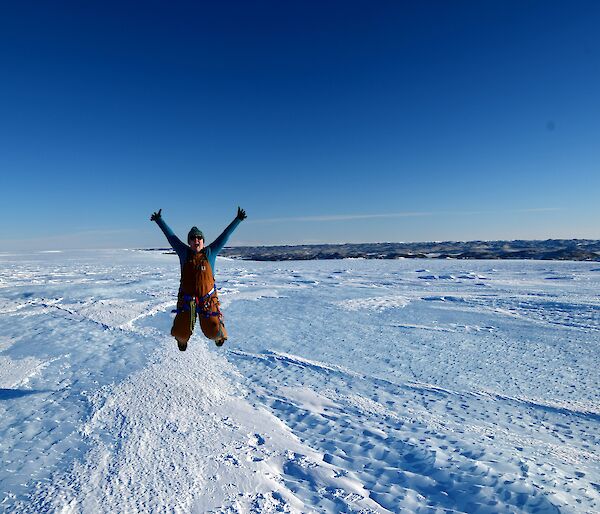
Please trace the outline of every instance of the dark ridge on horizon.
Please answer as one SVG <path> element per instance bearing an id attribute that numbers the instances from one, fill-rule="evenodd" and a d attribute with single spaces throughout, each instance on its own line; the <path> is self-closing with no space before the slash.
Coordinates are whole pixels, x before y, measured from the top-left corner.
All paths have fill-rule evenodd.
<path id="1" fill-rule="evenodd" d="M 549 239 L 545 240 L 507 240 L 485 241 L 479 240 L 462 242 L 458 241 L 402 243 L 362 243 L 250 246 L 225 247 L 221 252 L 221 256 L 245 260 L 270 261 L 333 259 L 355 258 L 378 259 L 420 258 L 425 259 L 513 259 L 546 260 L 600 261 L 600 240 L 590 239 Z M 154 248 L 149 250 L 171 252 L 170 248 Z"/>

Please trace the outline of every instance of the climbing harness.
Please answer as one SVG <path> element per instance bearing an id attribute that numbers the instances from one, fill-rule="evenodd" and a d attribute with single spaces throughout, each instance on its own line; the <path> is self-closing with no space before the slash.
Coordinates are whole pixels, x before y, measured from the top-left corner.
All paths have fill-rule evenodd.
<path id="1" fill-rule="evenodd" d="M 215 285 L 208 293 L 200 298 L 185 294 L 179 294 L 179 298 L 183 299 L 183 306 L 172 310 L 171 313 L 178 313 L 191 311 L 192 313 L 196 312 L 204 317 L 217 316 L 221 316 L 222 314 L 219 308 L 215 311 L 210 311 L 210 299 L 217 292 L 218 288 Z"/>

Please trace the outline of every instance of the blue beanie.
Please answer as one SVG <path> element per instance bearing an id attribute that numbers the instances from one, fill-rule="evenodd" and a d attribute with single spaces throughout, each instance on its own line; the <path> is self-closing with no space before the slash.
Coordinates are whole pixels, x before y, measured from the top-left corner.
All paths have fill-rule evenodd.
<path id="1" fill-rule="evenodd" d="M 190 230 L 188 234 L 188 241 L 192 239 L 193 237 L 200 236 L 203 240 L 204 238 L 204 236 L 202 232 L 195 226 L 193 226 Z"/>

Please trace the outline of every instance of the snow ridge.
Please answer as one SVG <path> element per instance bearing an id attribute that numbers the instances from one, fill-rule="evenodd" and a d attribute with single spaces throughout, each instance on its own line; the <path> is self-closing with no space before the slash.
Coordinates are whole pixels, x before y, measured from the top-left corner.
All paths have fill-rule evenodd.
<path id="1" fill-rule="evenodd" d="M 264 409 L 253 407 L 244 399 L 245 391 L 240 386 L 238 373 L 227 360 L 202 345 L 195 345 L 184 355 L 174 349 L 160 352 L 153 363 L 116 386 L 102 389 L 92 397 L 93 412 L 81 430 L 93 449 L 65 476 L 58 476 L 49 484 L 39 486 L 28 502 L 17 507 L 16 512 L 60 512 L 67 514 L 94 512 L 246 512 L 252 510 L 263 512 L 306 512 L 311 510 L 285 486 L 283 475 L 300 473 L 311 477 L 310 482 L 345 494 L 336 500 L 350 512 L 368 507 L 374 512 L 385 512 L 367 493 L 359 482 L 347 477 L 336 467 L 323 461 L 323 456 L 303 444 L 283 425 Z"/>

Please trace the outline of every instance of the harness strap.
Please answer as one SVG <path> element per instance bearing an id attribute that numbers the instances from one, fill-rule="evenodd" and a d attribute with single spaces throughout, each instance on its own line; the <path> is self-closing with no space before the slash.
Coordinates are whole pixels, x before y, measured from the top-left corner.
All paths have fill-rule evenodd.
<path id="1" fill-rule="evenodd" d="M 191 328 L 193 331 L 196 312 L 204 317 L 218 316 L 222 315 L 220 311 L 209 311 L 206 302 L 211 296 L 217 292 L 217 286 L 215 285 L 208 293 L 200 298 L 185 294 L 183 296 L 184 303 L 182 308 L 178 308 L 171 311 L 173 313 L 178 313 L 190 311 L 191 313 Z"/>
<path id="2" fill-rule="evenodd" d="M 189 303 L 190 309 L 190 332 L 193 332 L 195 324 L 196 314 L 196 307 L 197 307 L 196 303 L 193 298 Z"/>
<path id="3" fill-rule="evenodd" d="M 221 312 L 217 311 L 210 312 L 208 311 L 201 311 L 197 313 L 199 316 L 202 315 L 202 317 L 207 318 L 212 317 L 214 316 L 219 317 L 222 315 Z"/>
<path id="4" fill-rule="evenodd" d="M 195 300 L 195 298 L 189 295 L 183 295 L 182 300 L 183 298 L 184 304 L 183 302 L 183 307 L 179 308 L 177 308 L 171 311 L 173 313 L 179 313 L 191 311 L 191 307 L 192 303 L 196 304 L 196 302 L 192 300 Z"/>
<path id="5" fill-rule="evenodd" d="M 207 294 L 200 298 L 200 301 L 207 299 L 217 291 L 217 289 L 216 284 Z"/>

